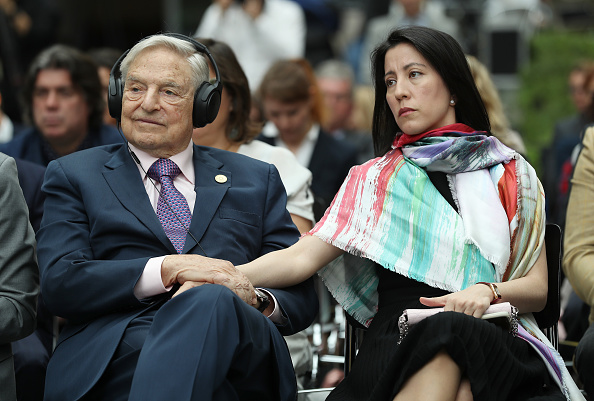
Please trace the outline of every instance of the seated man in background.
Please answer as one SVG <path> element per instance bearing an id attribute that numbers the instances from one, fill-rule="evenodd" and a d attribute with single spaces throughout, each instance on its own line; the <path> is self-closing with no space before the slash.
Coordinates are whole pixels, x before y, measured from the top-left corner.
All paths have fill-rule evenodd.
<path id="1" fill-rule="evenodd" d="M 23 92 L 25 107 L 25 119 L 33 126 L 16 136 L 10 142 L 0 145 L 0 151 L 12 156 L 45 166 L 54 159 L 83 149 L 122 141 L 115 127 L 103 125 L 102 118 L 105 102 L 101 90 L 101 85 L 95 63 L 85 54 L 73 48 L 62 45 L 54 45 L 43 51 L 35 58 L 30 67 L 24 83 Z"/>
<path id="2" fill-rule="evenodd" d="M 336 138 L 345 140 L 356 147 L 358 154 L 357 163 L 362 164 L 374 157 L 373 143 L 371 133 L 359 130 L 353 126 L 353 114 L 355 110 L 355 75 L 351 66 L 346 62 L 339 60 L 326 60 L 318 65 L 315 70 L 317 81 L 329 115 L 324 122 L 323 127 L 327 132 Z"/>
<path id="3" fill-rule="evenodd" d="M 67 320 L 47 370 L 45 400 L 218 400 L 245 399 L 295 400 L 296 384 L 290 356 L 282 336 L 306 329 L 317 313 L 317 299 L 311 280 L 282 290 L 254 289 L 248 279 L 233 266 L 294 243 L 300 236 L 286 209 L 286 196 L 276 167 L 232 152 L 192 145 L 192 130 L 213 121 L 218 111 L 222 83 L 209 84 L 209 71 L 204 54 L 215 64 L 204 46 L 180 34 L 155 35 L 138 42 L 113 68 L 109 102 L 110 114 L 120 122 L 127 143 L 95 148 L 69 155 L 49 164 L 43 189 L 46 195 L 44 216 L 38 237 L 42 287 L 49 310 Z"/>

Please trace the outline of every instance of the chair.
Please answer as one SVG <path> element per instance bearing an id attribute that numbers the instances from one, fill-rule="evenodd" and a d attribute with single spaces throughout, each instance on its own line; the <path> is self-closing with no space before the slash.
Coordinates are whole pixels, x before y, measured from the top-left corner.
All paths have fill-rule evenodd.
<path id="1" fill-rule="evenodd" d="M 334 388 L 317 388 L 315 389 L 310 389 L 302 390 L 298 391 L 297 401 L 322 401 L 326 399 L 329 394 Z"/>
<path id="2" fill-rule="evenodd" d="M 545 239 L 547 256 L 548 276 L 548 289 L 547 302 L 544 309 L 540 312 L 534 313 L 534 316 L 539 326 L 556 349 L 558 349 L 559 344 L 558 333 L 558 323 L 560 316 L 560 284 L 561 274 L 562 248 L 562 231 L 559 225 L 551 223 L 546 224 Z"/>
<path id="3" fill-rule="evenodd" d="M 558 322 L 560 315 L 560 278 L 562 254 L 562 232 L 560 226 L 552 223 L 547 223 L 545 231 L 545 243 L 547 256 L 548 278 L 548 288 L 547 301 L 544 309 L 534 314 L 536 321 L 554 347 L 558 350 Z M 350 371 L 355 359 L 357 353 L 365 330 L 364 326 L 348 316 L 347 317 L 347 326 L 345 330 L 345 366 L 344 364 L 345 377 Z"/>

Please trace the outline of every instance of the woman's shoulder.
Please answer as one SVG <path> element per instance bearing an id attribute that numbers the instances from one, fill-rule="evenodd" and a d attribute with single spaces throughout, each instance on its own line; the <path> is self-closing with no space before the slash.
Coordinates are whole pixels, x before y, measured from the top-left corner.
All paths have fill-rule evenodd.
<path id="1" fill-rule="evenodd" d="M 296 163 L 297 161 L 295 157 L 288 149 L 272 145 L 256 139 L 251 142 L 242 144 L 237 152 L 239 153 L 271 163 L 276 160 L 281 160 L 285 158 L 294 159 Z"/>

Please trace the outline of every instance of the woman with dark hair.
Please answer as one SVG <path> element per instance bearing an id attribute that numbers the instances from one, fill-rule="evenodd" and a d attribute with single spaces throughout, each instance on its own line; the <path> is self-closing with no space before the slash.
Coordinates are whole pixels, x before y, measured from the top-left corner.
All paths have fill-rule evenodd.
<path id="1" fill-rule="evenodd" d="M 313 225 L 313 197 L 310 191 L 311 179 L 311 172 L 301 166 L 290 151 L 264 143 L 254 139 L 260 132 L 262 126 L 249 118 L 251 109 L 251 95 L 247 79 L 232 49 L 226 43 L 206 38 L 197 38 L 199 42 L 205 45 L 217 63 L 223 87 L 221 105 L 217 116 L 214 122 L 201 128 L 195 128 L 193 134 L 194 144 L 213 147 L 243 154 L 275 165 L 279 171 L 287 192 L 287 208 L 300 232 L 307 232 Z M 211 69 L 211 79 L 216 77 Z"/>
<path id="2" fill-rule="evenodd" d="M 373 134 L 377 158 L 353 169 L 321 221 L 295 245 L 239 267 L 255 285 L 283 286 L 301 281 L 318 271 L 328 288 L 349 314 L 368 328 L 352 371 L 327 399 L 346 400 L 395 400 L 408 399 L 455 400 L 507 400 L 583 398 L 556 353 L 537 326 L 531 313 L 543 309 L 547 295 L 547 269 L 544 245 L 544 195 L 533 168 L 520 155 L 489 134 L 489 121 L 460 45 L 448 35 L 425 27 L 410 27 L 394 30 L 372 55 L 376 95 Z M 480 318 L 491 304 L 509 302 L 520 312 L 517 334 Z M 425 318 L 400 336 L 399 319 L 407 308 L 443 307 L 444 312 Z M 346 252 L 360 256 L 358 263 L 329 263 Z M 268 266 L 283 267 L 271 273 Z"/>

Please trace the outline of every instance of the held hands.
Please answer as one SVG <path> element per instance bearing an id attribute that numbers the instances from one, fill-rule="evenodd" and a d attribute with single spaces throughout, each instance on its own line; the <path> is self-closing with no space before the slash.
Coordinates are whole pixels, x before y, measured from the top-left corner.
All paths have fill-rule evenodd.
<path id="1" fill-rule="evenodd" d="M 448 294 L 444 296 L 431 298 L 421 297 L 420 302 L 424 305 L 431 307 L 444 307 L 444 311 L 454 311 L 464 313 L 479 318 L 482 316 L 493 300 L 493 294 L 489 287 L 481 284 L 476 284 L 464 290 Z"/>
<path id="2" fill-rule="evenodd" d="M 257 301 L 254 288 L 248 278 L 231 263 L 224 260 L 210 258 L 197 255 L 169 255 L 163 261 L 161 271 L 161 276 L 164 286 L 168 287 L 176 283 L 180 283 L 180 287 L 173 297 L 178 295 L 191 288 L 197 287 L 206 284 L 216 284 L 223 285 L 231 290 L 250 306 L 257 306 Z"/>

